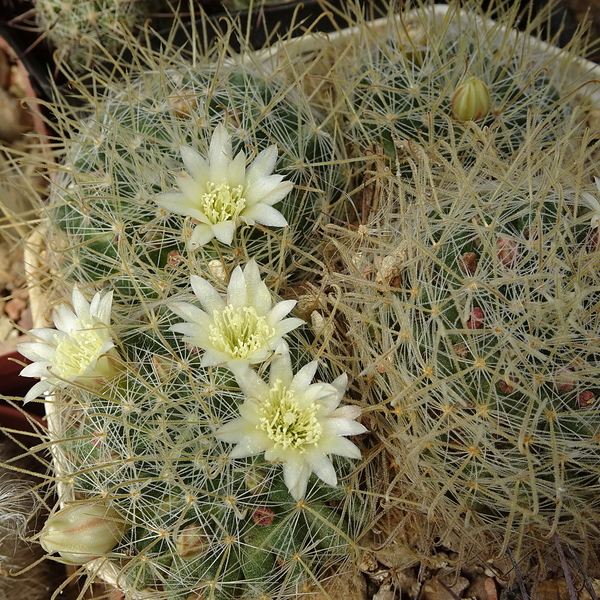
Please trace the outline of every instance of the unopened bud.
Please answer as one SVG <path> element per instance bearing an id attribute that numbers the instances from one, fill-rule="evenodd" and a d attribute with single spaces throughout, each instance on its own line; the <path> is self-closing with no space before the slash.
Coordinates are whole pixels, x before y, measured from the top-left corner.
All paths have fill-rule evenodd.
<path id="1" fill-rule="evenodd" d="M 508 238 L 500 237 L 496 240 L 496 250 L 498 258 L 504 266 L 511 267 L 517 262 L 519 255 L 518 243 L 514 240 Z"/>
<path id="2" fill-rule="evenodd" d="M 254 512 L 252 516 L 254 523 L 258 526 L 268 526 L 272 524 L 275 518 L 275 512 L 271 509 L 267 507 L 258 507 Z"/>
<path id="3" fill-rule="evenodd" d="M 179 557 L 186 559 L 194 558 L 204 553 L 208 545 L 208 538 L 203 528 L 198 523 L 194 523 L 187 526 L 178 533 L 175 543 L 176 551 Z"/>
<path id="4" fill-rule="evenodd" d="M 491 99 L 489 91 L 486 85 L 478 77 L 471 76 L 464 81 L 456 90 L 451 100 L 451 108 L 453 118 L 459 121 L 477 121 L 487 116 L 491 108 Z"/>
<path id="5" fill-rule="evenodd" d="M 591 390 L 587 390 L 580 393 L 578 397 L 578 403 L 580 407 L 585 408 L 592 406 L 595 402 L 595 395 Z"/>
<path id="6" fill-rule="evenodd" d="M 474 307 L 470 312 L 469 317 L 466 322 L 466 327 L 469 329 L 478 329 L 483 327 L 485 319 L 485 315 L 482 309 L 478 307 Z"/>
<path id="7" fill-rule="evenodd" d="M 63 509 L 49 517 L 40 534 L 39 541 L 43 548 L 49 553 L 57 552 L 66 560 L 73 564 L 83 564 L 100 557 L 111 551 L 121 539 L 126 528 L 122 519 L 115 510 L 98 504 L 80 504 Z"/>

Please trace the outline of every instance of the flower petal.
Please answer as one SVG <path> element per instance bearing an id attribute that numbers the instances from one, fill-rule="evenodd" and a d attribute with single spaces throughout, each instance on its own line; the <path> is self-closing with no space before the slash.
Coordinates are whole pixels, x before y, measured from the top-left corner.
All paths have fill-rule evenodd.
<path id="1" fill-rule="evenodd" d="M 225 306 L 225 302 L 223 298 L 213 286 L 206 280 L 196 275 L 190 277 L 192 288 L 195 294 L 206 313 L 212 314 L 216 311 L 222 310 Z"/>
<path id="2" fill-rule="evenodd" d="M 276 144 L 273 144 L 258 154 L 247 169 L 246 180 L 246 184 L 248 187 L 253 185 L 257 181 L 271 174 L 276 164 L 278 153 L 278 149 Z"/>
<path id="3" fill-rule="evenodd" d="M 282 213 L 270 206 L 260 203 L 245 208 L 240 215 L 240 219 L 247 224 L 252 225 L 256 222 L 269 227 L 284 227 L 288 225 L 288 223 Z"/>
<path id="4" fill-rule="evenodd" d="M 290 492 L 293 498 L 297 501 L 301 500 L 305 495 L 310 474 L 310 469 L 307 463 L 299 461 L 288 461 L 283 466 L 284 481 Z"/>
<path id="5" fill-rule="evenodd" d="M 361 455 L 360 449 L 348 439 L 344 437 L 325 437 L 319 441 L 319 449 L 326 454 L 334 454 L 354 459 L 360 459 Z"/>
<path id="6" fill-rule="evenodd" d="M 202 223 L 196 226 L 188 242 L 189 248 L 193 250 L 201 246 L 205 245 L 209 242 L 215 237 L 214 232 L 212 226 Z"/>
<path id="7" fill-rule="evenodd" d="M 232 244 L 236 226 L 234 221 L 224 221 L 219 223 L 214 224 L 211 226 L 214 236 L 223 244 L 229 246 Z"/>
<path id="8" fill-rule="evenodd" d="M 227 304 L 238 308 L 247 307 L 248 299 L 245 275 L 240 266 L 237 266 L 232 272 L 227 291 Z"/>
<path id="9" fill-rule="evenodd" d="M 324 482 L 329 485 L 333 486 L 337 486 L 337 477 L 333 465 L 327 456 L 323 452 L 318 452 L 310 458 L 310 464 L 314 473 Z"/>
<path id="10" fill-rule="evenodd" d="M 221 183 L 221 181 L 227 178 L 229 166 L 232 160 L 231 156 L 232 154 L 231 137 L 223 124 L 219 124 L 215 129 L 210 144 L 208 156 L 210 168 L 210 180 L 216 183 Z"/>
<path id="11" fill-rule="evenodd" d="M 194 149 L 188 146 L 185 146 L 180 149 L 180 153 L 186 170 L 193 179 L 202 185 L 209 178 L 209 166 L 206 160 Z"/>

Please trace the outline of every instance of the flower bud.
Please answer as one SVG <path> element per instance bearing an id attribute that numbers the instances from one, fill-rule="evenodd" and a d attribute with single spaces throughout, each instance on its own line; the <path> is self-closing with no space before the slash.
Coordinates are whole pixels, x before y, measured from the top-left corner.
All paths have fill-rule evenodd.
<path id="1" fill-rule="evenodd" d="M 191 559 L 203 554 L 208 546 L 208 538 L 203 528 L 196 522 L 185 527 L 179 532 L 175 541 L 175 545 L 178 556 L 184 559 Z"/>
<path id="2" fill-rule="evenodd" d="M 489 112 L 491 108 L 491 99 L 489 91 L 485 83 L 476 77 L 472 76 L 464 81 L 456 90 L 451 100 L 451 108 L 453 118 L 459 121 L 476 121 L 485 117 Z"/>
<path id="3" fill-rule="evenodd" d="M 253 512 L 252 518 L 255 524 L 259 526 L 268 526 L 272 524 L 275 518 L 275 512 L 271 509 L 267 507 L 259 507 Z"/>
<path id="4" fill-rule="evenodd" d="M 468 318 L 466 322 L 466 327 L 469 329 L 478 329 L 483 327 L 485 319 L 485 315 L 482 309 L 478 307 L 474 307 L 470 312 Z"/>
<path id="5" fill-rule="evenodd" d="M 100 557 L 111 551 L 123 536 L 126 526 L 118 513 L 114 510 L 98 504 L 80 504 L 65 508 L 50 516 L 40 534 L 39 541 L 46 552 L 51 553 L 58 552 L 64 559 L 73 564 L 83 564 Z"/>

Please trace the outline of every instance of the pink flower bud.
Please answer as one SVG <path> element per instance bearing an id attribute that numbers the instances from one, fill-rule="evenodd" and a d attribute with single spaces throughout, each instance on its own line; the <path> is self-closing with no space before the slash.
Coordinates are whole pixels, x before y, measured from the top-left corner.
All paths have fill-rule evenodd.
<path id="1" fill-rule="evenodd" d="M 469 317 L 466 322 L 466 327 L 469 329 L 478 329 L 483 327 L 484 323 L 485 317 L 484 313 L 482 309 L 478 307 L 474 307 L 470 312 Z"/>
<path id="2" fill-rule="evenodd" d="M 498 258 L 503 265 L 509 267 L 513 266 L 518 259 L 519 255 L 518 244 L 515 240 L 499 237 L 496 242 L 496 249 Z"/>
<path id="3" fill-rule="evenodd" d="M 580 407 L 586 408 L 592 406 L 595 402 L 595 394 L 591 391 L 587 390 L 580 393 L 578 397 L 578 402 Z"/>
<path id="4" fill-rule="evenodd" d="M 184 527 L 178 534 L 175 543 L 176 551 L 179 557 L 186 559 L 190 559 L 199 556 L 205 552 L 208 545 L 208 538 L 203 528 L 197 522 Z"/>
<path id="5" fill-rule="evenodd" d="M 275 517 L 275 513 L 272 509 L 265 507 L 258 507 L 254 512 L 252 516 L 253 520 L 257 526 L 268 526 L 272 524 Z"/>
<path id="6" fill-rule="evenodd" d="M 49 553 L 57 552 L 68 562 L 74 564 L 83 564 L 109 553 L 121 539 L 125 531 L 126 526 L 119 514 L 114 510 L 98 504 L 78 504 L 62 509 L 49 517 L 40 534 L 39 541 L 43 548 Z"/>
<path id="7" fill-rule="evenodd" d="M 489 112 L 491 108 L 491 99 L 489 91 L 486 85 L 477 77 L 471 76 L 464 81 L 464 83 L 457 88 L 451 100 L 451 108 L 453 118 L 459 121 L 476 121 L 485 117 Z"/>
<path id="8" fill-rule="evenodd" d="M 562 394 L 567 393 L 573 390 L 577 382 L 576 377 L 571 369 L 564 367 L 556 371 L 554 380 L 558 393 Z"/>
<path id="9" fill-rule="evenodd" d="M 516 388 L 513 384 L 518 382 L 517 378 L 511 376 L 506 379 L 498 380 L 497 385 L 501 392 L 508 395 L 514 392 Z"/>

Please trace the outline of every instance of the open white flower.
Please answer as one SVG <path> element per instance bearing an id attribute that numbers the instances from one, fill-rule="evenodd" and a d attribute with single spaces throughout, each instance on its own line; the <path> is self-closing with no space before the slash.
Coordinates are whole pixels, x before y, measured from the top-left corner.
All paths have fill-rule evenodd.
<path id="1" fill-rule="evenodd" d="M 337 485 L 337 476 L 328 455 L 335 454 L 355 459 L 361 456 L 359 448 L 343 436 L 362 434 L 367 428 L 354 420 L 360 415 L 360 408 L 355 406 L 339 406 L 347 386 L 347 376 L 344 374 L 331 383 L 311 383 L 317 367 L 316 361 L 310 363 L 293 375 L 291 360 L 286 346 L 281 346 L 271 364 L 268 385 L 253 369 L 236 376 L 238 383 L 246 398 L 239 410 L 241 416 L 221 426 L 214 435 L 226 442 L 237 444 L 230 454 L 230 458 L 242 458 L 263 453 L 267 461 L 283 461 L 284 481 L 294 499 L 299 500 L 304 497 L 310 475 L 313 471 L 325 483 L 333 486 Z"/>
<path id="2" fill-rule="evenodd" d="M 182 173 L 178 182 L 180 192 L 160 194 L 154 199 L 159 206 L 171 212 L 190 217 L 198 222 L 187 244 L 193 249 L 206 244 L 214 238 L 227 245 L 232 243 L 234 232 L 240 222 L 252 225 L 258 223 L 269 226 L 282 227 L 288 225 L 283 215 L 272 206 L 283 199 L 293 188 L 293 182 L 283 180 L 283 175 L 271 175 L 277 159 L 277 145 L 272 145 L 258 154 L 252 163 L 246 169 L 246 155 L 242 150 L 232 159 L 231 137 L 222 123 L 215 129 L 210 145 L 207 160 L 191 147 L 182 147 L 181 154 L 187 173 Z"/>
<path id="3" fill-rule="evenodd" d="M 21 354 L 33 362 L 22 370 L 20 375 L 28 377 L 39 377 L 43 379 L 33 386 L 23 400 L 27 402 L 58 387 L 67 387 L 71 381 L 95 388 L 117 373 L 116 353 L 109 329 L 112 303 L 112 291 L 103 296 L 97 293 L 89 304 L 79 290 L 74 289 L 72 296 L 74 312 L 63 304 L 53 311 L 53 319 L 56 329 L 42 328 L 30 330 L 30 335 L 40 341 L 19 343 L 17 348 Z"/>
<path id="4" fill-rule="evenodd" d="M 223 298 L 209 282 L 198 276 L 191 276 L 192 288 L 204 310 L 190 304 L 177 302 L 169 305 L 175 313 L 187 321 L 173 326 L 171 330 L 184 334 L 184 341 L 205 350 L 201 366 L 225 365 L 234 372 L 241 372 L 251 365 L 265 361 L 282 341 L 284 335 L 305 322 L 300 318 L 284 318 L 296 304 L 296 300 L 286 300 L 274 304 L 270 291 L 261 279 L 256 261 L 251 260 L 243 270 L 238 266 L 233 270 L 227 291 L 227 297 Z"/>

